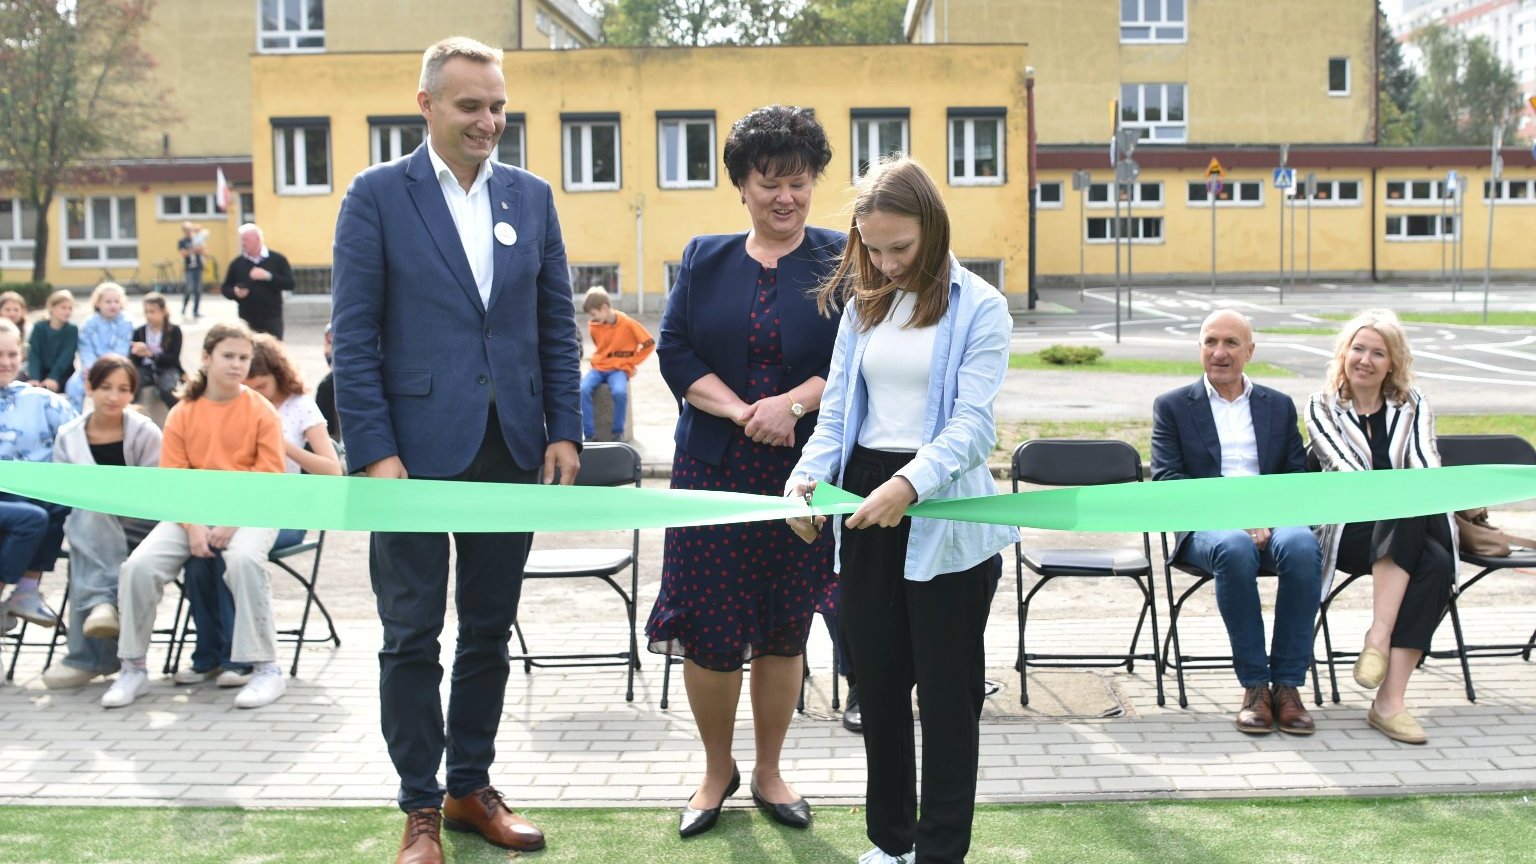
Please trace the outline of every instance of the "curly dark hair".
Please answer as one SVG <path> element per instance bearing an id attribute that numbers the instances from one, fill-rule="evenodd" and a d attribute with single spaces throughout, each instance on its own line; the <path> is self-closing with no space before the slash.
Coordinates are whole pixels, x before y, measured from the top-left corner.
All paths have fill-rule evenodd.
<path id="1" fill-rule="evenodd" d="M 784 176 L 809 171 L 814 178 L 820 178 L 832 157 L 832 150 L 824 129 L 816 120 L 812 109 L 791 106 L 769 105 L 752 111 L 734 123 L 724 145 L 724 161 L 731 183 L 738 188 L 742 186 L 753 168 L 767 176 Z"/>

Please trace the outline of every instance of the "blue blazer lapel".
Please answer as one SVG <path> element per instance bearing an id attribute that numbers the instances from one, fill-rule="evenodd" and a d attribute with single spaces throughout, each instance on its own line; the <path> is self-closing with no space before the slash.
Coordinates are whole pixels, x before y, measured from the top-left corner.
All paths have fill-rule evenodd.
<path id="1" fill-rule="evenodd" d="M 422 144 L 413 155 L 407 169 L 409 193 L 433 241 L 437 247 L 448 269 L 475 307 L 484 314 L 485 307 L 482 302 L 458 233 L 426 150 L 427 144 Z"/>
<path id="2" fill-rule="evenodd" d="M 1220 476 L 1221 462 L 1221 452 L 1219 435 L 1215 426 L 1213 415 L 1203 379 L 1190 386 L 1187 392 L 1195 425 L 1212 460 L 1215 473 L 1211 476 Z"/>
<path id="3" fill-rule="evenodd" d="M 499 223 L 511 224 L 517 234 L 514 244 L 503 244 L 499 239 L 494 241 L 494 264 L 490 305 L 494 306 L 502 294 L 512 269 L 511 264 L 514 253 L 523 242 L 532 243 L 536 234 L 530 229 L 524 230 L 527 226 L 519 207 L 520 195 L 514 184 L 515 173 L 499 165 L 493 165 L 493 173 L 488 183 L 491 193 L 491 216 L 493 227 Z"/>
<path id="4" fill-rule="evenodd" d="M 1255 385 L 1250 397 L 1250 411 L 1255 434 L 1257 456 L 1261 474 L 1270 472 L 1270 464 L 1269 457 L 1272 451 L 1273 419 L 1273 405 L 1266 392 Z"/>

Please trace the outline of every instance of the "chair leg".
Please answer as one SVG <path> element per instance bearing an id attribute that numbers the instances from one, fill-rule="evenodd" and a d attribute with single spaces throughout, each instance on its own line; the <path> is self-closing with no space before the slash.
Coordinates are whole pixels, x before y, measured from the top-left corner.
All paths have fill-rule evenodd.
<path id="1" fill-rule="evenodd" d="M 1523 659 L 1529 663 L 1533 649 L 1536 649 L 1536 631 L 1534 631 L 1529 639 L 1522 655 Z"/>
<path id="2" fill-rule="evenodd" d="M 796 712 L 804 714 L 805 708 L 806 681 L 810 678 L 810 669 L 807 655 L 803 651 L 802 656 L 803 669 L 796 708 Z"/>
<path id="3" fill-rule="evenodd" d="M 640 665 L 637 632 L 638 557 L 638 539 L 635 539 L 635 549 L 632 553 L 631 580 L 630 592 L 625 599 L 629 629 L 629 662 L 627 668 L 626 702 L 634 702 L 634 683 L 635 673 Z"/>
<path id="4" fill-rule="evenodd" d="M 192 624 L 192 618 L 186 596 L 185 584 L 178 580 L 175 583 L 180 593 L 172 623 L 170 641 L 167 652 L 167 658 L 162 670 L 162 674 L 169 674 L 178 668 L 189 632 L 195 634 Z"/>
<path id="5" fill-rule="evenodd" d="M 839 670 L 840 655 L 838 641 L 838 634 L 834 632 L 832 636 L 832 671 L 831 675 L 832 689 L 832 699 L 831 708 L 834 713 L 841 710 Z"/>
<path id="6" fill-rule="evenodd" d="M 1469 702 L 1476 703 L 1476 694 L 1471 675 L 1468 654 L 1463 635 L 1456 598 L 1453 591 L 1448 604 L 1457 650 L 1457 654 L 1463 671 L 1466 695 Z"/>
<path id="7" fill-rule="evenodd" d="M 1182 605 L 1194 588 L 1190 589 L 1175 602 L 1171 569 L 1165 568 L 1165 580 L 1170 603 L 1170 613 L 1169 636 L 1173 646 L 1173 660 L 1178 692 L 1178 701 L 1181 708 L 1188 709 L 1182 649 L 1179 637 L 1178 620 L 1182 609 Z M 1168 660 L 1165 652 L 1164 661 Z"/>
<path id="8" fill-rule="evenodd" d="M 667 710 L 669 706 L 669 693 L 670 673 L 673 663 L 673 657 L 669 654 L 663 654 L 663 683 L 659 706 L 660 710 Z"/>
<path id="9" fill-rule="evenodd" d="M 1156 605 L 1155 576 L 1155 571 L 1149 570 L 1146 584 L 1148 609 L 1152 632 L 1152 658 L 1156 691 L 1156 702 L 1159 707 L 1165 706 L 1166 698 L 1164 689 L 1163 666 L 1159 652 L 1160 647 Z M 1135 650 L 1134 642 L 1131 650 Z"/>
<path id="10" fill-rule="evenodd" d="M 1039 582 L 1022 598 L 1019 614 L 1019 646 L 1020 700 L 1021 706 L 1027 707 L 1029 703 L 1027 680 L 1027 671 L 1026 634 L 1028 611 L 1034 596 L 1049 582 L 1051 577 L 1042 576 Z"/>
<path id="11" fill-rule="evenodd" d="M 526 657 L 530 654 L 519 622 L 514 619 L 513 626 L 513 630 L 519 643 L 520 649 L 520 653 Z M 531 674 L 532 664 L 532 659 L 524 659 L 525 674 Z"/>
<path id="12" fill-rule="evenodd" d="M 1335 659 L 1331 639 L 1331 632 L 1327 618 L 1327 609 L 1329 604 L 1326 600 L 1320 611 L 1320 625 L 1323 633 L 1325 646 L 1325 656 L 1328 669 L 1330 682 L 1331 700 L 1334 704 L 1339 704 L 1341 699 L 1339 691 Z"/>
<path id="13" fill-rule="evenodd" d="M 19 658 L 19 653 L 25 638 L 25 634 L 29 625 L 26 620 L 21 619 L 14 636 L 15 642 L 11 660 L 5 675 L 5 680 L 9 682 L 14 680 L 15 669 Z"/>
<path id="14" fill-rule="evenodd" d="M 58 623 L 51 634 L 48 653 L 42 671 L 46 672 L 51 666 L 54 659 L 57 647 L 62 639 L 67 638 L 68 633 L 66 624 L 70 598 L 70 588 L 69 583 L 66 579 L 65 589 L 61 599 L 59 608 L 57 612 L 58 618 Z"/>

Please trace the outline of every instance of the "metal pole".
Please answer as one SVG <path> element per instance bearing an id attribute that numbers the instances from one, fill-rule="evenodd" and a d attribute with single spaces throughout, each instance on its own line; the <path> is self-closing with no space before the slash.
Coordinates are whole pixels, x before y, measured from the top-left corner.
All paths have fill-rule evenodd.
<path id="1" fill-rule="evenodd" d="M 1216 195 L 1212 193 L 1208 184 L 1207 191 L 1210 205 L 1211 241 L 1211 292 L 1214 296 L 1216 292 L 1217 264 Z"/>
<path id="2" fill-rule="evenodd" d="M 1310 193 L 1307 198 L 1306 213 L 1306 227 L 1307 233 L 1306 252 L 1307 284 L 1311 285 L 1313 281 L 1312 272 L 1312 223 L 1311 219 L 1312 211 L 1312 196 Z"/>
<path id="3" fill-rule="evenodd" d="M 1121 336 L 1121 236 L 1118 171 L 1117 167 L 1117 175 L 1111 184 L 1112 196 L 1114 200 L 1114 219 L 1112 230 L 1115 246 L 1115 325 L 1116 343 L 1120 344 Z"/>
<path id="4" fill-rule="evenodd" d="M 1442 229 L 1440 243 L 1442 256 L 1442 281 L 1447 281 L 1447 244 L 1448 238 L 1443 229 L 1446 223 L 1447 209 L 1447 199 L 1444 192 L 1441 199 L 1441 220 L 1440 224 Z"/>
<path id="5" fill-rule="evenodd" d="M 1134 318 L 1134 303 L 1133 299 L 1134 281 L 1134 267 L 1133 263 L 1134 241 L 1137 232 L 1134 227 L 1133 204 L 1134 206 L 1135 183 L 1128 185 L 1129 193 L 1126 204 L 1126 318 L 1129 320 Z"/>
<path id="6" fill-rule="evenodd" d="M 1038 186 L 1037 153 L 1033 67 L 1026 67 L 1026 80 L 1025 85 L 1027 100 L 1028 191 L 1029 195 L 1028 216 L 1028 261 L 1027 307 L 1032 310 L 1036 308 L 1038 296 L 1037 285 L 1037 208 Z"/>
<path id="7" fill-rule="evenodd" d="M 644 209 L 643 196 L 641 196 L 635 209 L 636 257 L 635 278 L 637 305 L 637 315 L 645 315 L 645 283 L 644 274 L 646 269 L 644 255 L 644 230 L 643 215 Z"/>
<path id="8" fill-rule="evenodd" d="M 1086 231 L 1086 202 L 1087 184 L 1081 184 L 1080 193 L 1080 277 L 1079 281 L 1080 291 L 1079 299 L 1081 304 L 1084 298 L 1086 265 L 1085 264 Z"/>
<path id="9" fill-rule="evenodd" d="M 1285 267 L 1285 203 L 1284 188 L 1275 190 L 1280 203 L 1279 212 L 1279 239 L 1278 272 L 1278 285 L 1282 298 L 1284 291 Z"/>
<path id="10" fill-rule="evenodd" d="M 1488 223 L 1485 266 L 1485 270 L 1483 282 L 1483 322 L 1487 324 L 1489 313 L 1489 300 L 1494 229 L 1494 224 L 1497 196 L 1497 180 L 1490 180 L 1488 200 Z"/>
<path id="11" fill-rule="evenodd" d="M 1295 278 L 1296 274 L 1296 212 L 1294 194 L 1289 198 L 1290 204 L 1290 287 L 1293 293 L 1296 282 Z M 1295 193 L 1295 182 L 1293 178 L 1290 192 Z M 1283 306 L 1284 298 L 1283 291 L 1280 296 L 1280 302 Z"/>

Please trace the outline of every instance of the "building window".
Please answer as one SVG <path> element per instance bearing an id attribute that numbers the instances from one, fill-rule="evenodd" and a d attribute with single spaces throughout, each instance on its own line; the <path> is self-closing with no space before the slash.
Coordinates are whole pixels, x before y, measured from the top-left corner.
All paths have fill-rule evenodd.
<path id="1" fill-rule="evenodd" d="M 135 198 L 131 196 L 112 197 L 97 196 L 81 198 L 64 197 L 61 212 L 64 223 L 63 264 L 77 266 L 119 264 L 137 264 L 138 253 Z"/>
<path id="2" fill-rule="evenodd" d="M 664 189 L 686 189 L 713 188 L 716 184 L 715 160 L 715 120 L 713 112 L 658 112 L 658 140 L 659 184 Z"/>
<path id="3" fill-rule="evenodd" d="M 9 265 L 26 265 L 31 266 L 34 262 L 35 246 L 36 210 L 27 202 L 14 198 L 0 198 L 0 270 Z"/>
<path id="4" fill-rule="evenodd" d="M 1521 204 L 1529 204 L 1536 203 L 1536 180 L 1504 180 L 1494 185 L 1485 180 L 1483 184 L 1483 200 L 1487 201 L 1492 197 L 1501 202 Z"/>
<path id="5" fill-rule="evenodd" d="M 324 0 L 260 0 L 258 47 L 262 53 L 316 52 L 325 50 Z"/>
<path id="6" fill-rule="evenodd" d="M 406 156 L 415 151 L 426 139 L 426 124 L 420 116 L 404 116 L 400 117 L 370 117 L 370 164 L 378 164 Z"/>
<path id="7" fill-rule="evenodd" d="M 676 284 L 681 271 L 681 261 L 670 261 L 664 263 L 664 279 L 663 283 L 665 292 L 669 293 Z"/>
<path id="8" fill-rule="evenodd" d="M 240 216 L 239 222 L 243 223 L 252 223 L 256 221 L 256 212 L 254 204 L 254 193 L 250 192 L 242 192 L 239 194 Z"/>
<path id="9" fill-rule="evenodd" d="M 1418 241 L 1448 239 L 1456 236 L 1455 217 L 1434 215 L 1406 215 L 1402 216 L 1388 216 L 1386 220 L 1386 239 L 1392 241 Z"/>
<path id="10" fill-rule="evenodd" d="M 991 285 L 1000 292 L 1004 292 L 1004 260 L 996 258 L 958 258 L 959 263 L 974 274 Z"/>
<path id="11" fill-rule="evenodd" d="M 1163 203 L 1162 181 L 1136 183 L 1120 187 L 1120 203 L 1125 204 L 1158 207 Z M 1090 184 L 1087 197 L 1089 208 L 1113 208 L 1115 204 L 1110 192 L 1111 183 L 1100 182 Z"/>
<path id="12" fill-rule="evenodd" d="M 507 122 L 501 138 L 498 143 L 496 161 L 504 164 L 526 169 L 526 138 L 525 115 L 521 113 L 507 114 Z"/>
<path id="13" fill-rule="evenodd" d="M 951 109 L 949 115 L 949 155 L 950 159 L 949 184 L 957 186 L 982 185 L 1002 185 L 1005 181 L 1004 164 L 1005 142 L 1004 122 L 1006 109 Z"/>
<path id="14" fill-rule="evenodd" d="M 909 115 L 905 109 L 878 110 L 872 109 L 854 109 L 852 117 L 853 178 L 855 182 L 883 157 L 908 152 L 909 148 Z"/>
<path id="15" fill-rule="evenodd" d="M 329 148 L 329 120 L 324 118 L 291 120 L 274 119 L 274 170 L 278 194 L 293 195 L 329 194 L 331 190 Z"/>
<path id="16" fill-rule="evenodd" d="M 1225 182 L 1222 189 L 1217 195 L 1215 202 L 1217 207 L 1257 207 L 1263 205 L 1263 181 L 1251 180 Z M 1190 206 L 1211 206 L 1206 181 L 1191 180 L 1187 185 L 1187 201 Z"/>
<path id="17" fill-rule="evenodd" d="M 1187 139 L 1186 101 L 1186 84 L 1123 84 L 1121 88 L 1120 119 L 1122 127 L 1143 130 L 1142 140 L 1148 142 L 1182 143 Z"/>
<path id="18" fill-rule="evenodd" d="M 1413 180 L 1411 181 L 1389 181 L 1386 185 L 1386 193 L 1387 203 L 1393 205 L 1411 205 L 1429 203 L 1439 203 L 1442 199 L 1453 197 L 1445 192 L 1443 180 Z"/>
<path id="19" fill-rule="evenodd" d="M 1328 95 L 1333 96 L 1348 96 L 1351 90 L 1350 85 L 1350 62 L 1348 58 L 1340 57 L 1329 58 L 1328 65 Z"/>
<path id="20" fill-rule="evenodd" d="M 535 10 L 535 27 L 538 32 L 548 34 L 550 30 L 550 19 L 547 13 L 541 9 Z"/>
<path id="21" fill-rule="evenodd" d="M 1358 206 L 1361 202 L 1361 182 L 1354 180 L 1318 180 L 1316 184 L 1316 194 L 1312 199 L 1312 206 Z M 1294 191 L 1294 198 L 1298 201 L 1307 201 L 1305 183 L 1300 178 Z"/>
<path id="22" fill-rule="evenodd" d="M 1036 204 L 1039 209 L 1060 209 L 1063 205 L 1063 183 L 1058 181 L 1036 183 Z"/>
<path id="23" fill-rule="evenodd" d="M 619 266 L 615 264 L 569 264 L 569 272 L 573 295 L 580 298 L 590 287 L 603 287 L 614 300 L 621 296 L 619 274 Z"/>
<path id="24" fill-rule="evenodd" d="M 1144 244 L 1158 244 L 1163 242 L 1163 217 L 1121 217 L 1118 221 L 1120 228 L 1119 235 L 1128 238 L 1130 242 Z M 1092 217 L 1087 219 L 1086 238 L 1088 243 L 1109 243 L 1114 241 L 1117 233 L 1115 229 L 1116 221 L 1113 217 Z"/>
<path id="25" fill-rule="evenodd" d="M 183 220 L 193 217 L 202 217 L 214 215 L 217 211 L 213 193 L 203 194 L 162 194 L 157 197 L 157 220 Z"/>
<path id="26" fill-rule="evenodd" d="M 1185 0 L 1120 0 L 1121 16 L 1121 42 L 1182 42 L 1186 40 L 1186 17 Z"/>
<path id="27" fill-rule="evenodd" d="M 562 117 L 564 146 L 564 188 L 568 191 L 589 191 L 618 190 L 621 184 L 619 123 L 618 115 L 566 115 Z"/>

